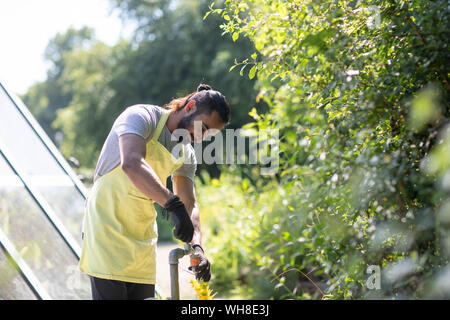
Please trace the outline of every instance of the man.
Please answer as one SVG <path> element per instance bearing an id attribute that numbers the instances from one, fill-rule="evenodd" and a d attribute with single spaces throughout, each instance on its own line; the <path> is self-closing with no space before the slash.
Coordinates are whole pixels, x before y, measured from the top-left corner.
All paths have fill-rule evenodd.
<path id="1" fill-rule="evenodd" d="M 199 212 L 196 202 L 193 182 L 196 166 L 194 148 L 188 143 L 204 139 L 208 129 L 222 130 L 230 121 L 230 109 L 227 100 L 220 92 L 212 90 L 210 86 L 200 84 L 196 91 L 185 97 L 173 100 L 163 108 L 150 105 L 137 105 L 129 107 L 117 118 L 104 144 L 96 167 L 93 186 L 87 201 L 83 227 L 83 246 L 79 265 L 81 271 L 90 275 L 93 299 L 144 299 L 154 297 L 154 287 L 156 280 L 156 248 L 157 236 L 156 213 L 153 205 L 153 201 L 162 206 L 169 216 L 174 226 L 174 236 L 181 241 L 191 243 L 195 251 L 200 257 L 200 264 L 196 278 L 206 281 L 210 280 L 210 262 L 206 259 L 201 243 L 201 234 Z M 173 133 L 177 128 L 187 131 L 188 141 L 173 140 Z M 165 187 L 166 179 L 172 175 L 173 193 Z M 194 130 L 194 121 L 200 121 L 202 130 Z M 171 151 L 180 146 L 180 155 Z"/>

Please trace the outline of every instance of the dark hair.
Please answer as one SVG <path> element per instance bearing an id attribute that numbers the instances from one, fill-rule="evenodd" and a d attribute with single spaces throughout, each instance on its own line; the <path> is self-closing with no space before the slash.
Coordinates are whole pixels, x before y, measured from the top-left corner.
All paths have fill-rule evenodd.
<path id="1" fill-rule="evenodd" d="M 164 108 L 170 109 L 176 112 L 184 108 L 189 101 L 194 100 L 196 103 L 197 109 L 196 113 L 204 113 L 211 114 L 211 112 L 216 111 L 218 112 L 220 116 L 223 123 L 228 124 L 230 121 L 230 107 L 228 102 L 225 96 L 218 91 L 212 89 L 212 87 L 206 84 L 199 84 L 196 91 L 184 97 L 174 99 L 169 103 L 164 106 Z"/>

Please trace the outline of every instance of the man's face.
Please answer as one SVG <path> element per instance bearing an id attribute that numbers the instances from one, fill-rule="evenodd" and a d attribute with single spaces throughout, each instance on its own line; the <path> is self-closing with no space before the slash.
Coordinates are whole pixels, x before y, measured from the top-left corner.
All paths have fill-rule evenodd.
<path id="1" fill-rule="evenodd" d="M 222 121 L 218 112 L 216 111 L 211 112 L 211 114 L 202 113 L 198 113 L 196 110 L 192 110 L 183 117 L 179 122 L 177 128 L 180 129 L 185 129 L 189 134 L 190 142 L 194 142 L 199 143 L 205 139 L 206 137 L 214 135 L 218 132 L 223 129 L 225 125 Z"/>

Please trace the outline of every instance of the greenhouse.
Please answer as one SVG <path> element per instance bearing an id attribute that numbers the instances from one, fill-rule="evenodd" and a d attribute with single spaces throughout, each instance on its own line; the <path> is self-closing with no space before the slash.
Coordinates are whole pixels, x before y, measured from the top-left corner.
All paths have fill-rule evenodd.
<path id="1" fill-rule="evenodd" d="M 0 279 L 0 299 L 90 299 L 89 278 L 76 270 L 81 248 L 81 226 L 86 190 L 71 168 L 19 98 L 8 92 L 4 85 L 0 84 L 0 244 L 0 268 L 2 272 Z"/>

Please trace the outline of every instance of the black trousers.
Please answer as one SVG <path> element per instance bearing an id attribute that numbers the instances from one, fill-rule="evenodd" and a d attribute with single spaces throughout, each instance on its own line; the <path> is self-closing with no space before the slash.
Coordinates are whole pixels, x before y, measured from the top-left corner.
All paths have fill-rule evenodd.
<path id="1" fill-rule="evenodd" d="M 152 284 L 144 284 L 127 282 L 114 280 L 110 280 L 98 278 L 90 276 L 91 287 L 92 295 L 93 300 L 142 300 L 156 297 L 155 296 L 155 286 Z"/>

